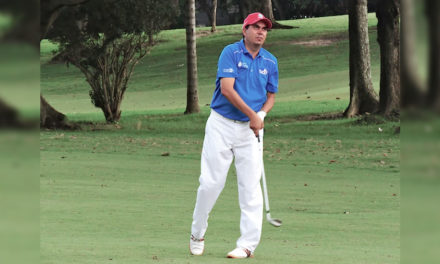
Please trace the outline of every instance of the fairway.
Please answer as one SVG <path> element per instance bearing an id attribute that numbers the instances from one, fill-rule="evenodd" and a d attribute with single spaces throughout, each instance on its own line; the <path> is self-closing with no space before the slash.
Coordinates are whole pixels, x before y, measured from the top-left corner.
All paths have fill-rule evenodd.
<path id="1" fill-rule="evenodd" d="M 227 252 L 233 249 L 239 234 L 239 209 L 235 168 L 231 167 L 226 185 L 210 217 L 206 240 L 205 254 L 200 257 L 191 256 L 188 249 L 190 230 L 200 171 L 200 161 L 205 123 L 209 114 L 209 105 L 214 87 L 217 58 L 223 46 L 240 38 L 240 25 L 218 26 L 219 33 L 197 38 L 199 75 L 200 114 L 184 115 L 186 95 L 185 33 L 181 30 L 163 31 L 159 37 L 161 41 L 135 70 L 122 105 L 122 118 L 118 124 L 105 124 L 101 110 L 93 107 L 88 96 L 89 88 L 81 73 L 75 67 L 49 63 L 54 44 L 43 41 L 41 48 L 41 91 L 48 101 L 71 120 L 83 123 L 83 131 L 40 131 L 40 201 L 41 263 L 219 263 L 236 262 L 225 258 Z M 317 120 L 304 121 L 309 114 L 341 113 L 348 104 L 348 39 L 344 37 L 327 46 L 300 46 L 290 42 L 347 35 L 348 16 L 286 21 L 281 22 L 301 27 L 293 30 L 274 30 L 269 32 L 267 49 L 278 57 L 280 69 L 280 89 L 274 109 L 266 119 L 264 157 L 272 217 L 282 219 L 283 225 L 277 229 L 264 221 L 261 242 L 256 251 L 254 259 L 242 260 L 247 263 L 400 263 L 400 138 L 395 129 L 400 123 L 381 120 L 362 122 L 355 119 Z M 379 89 L 379 57 L 375 26 L 377 22 L 374 14 L 369 14 L 373 82 L 375 89 Z"/>

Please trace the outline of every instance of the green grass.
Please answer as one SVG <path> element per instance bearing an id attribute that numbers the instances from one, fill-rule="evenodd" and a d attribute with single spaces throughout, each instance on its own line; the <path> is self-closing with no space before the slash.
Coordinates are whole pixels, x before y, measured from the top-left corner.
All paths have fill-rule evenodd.
<path id="1" fill-rule="evenodd" d="M 42 263 L 108 263 L 138 263 L 153 262 L 155 258 L 164 263 L 224 263 L 225 253 L 232 249 L 238 236 L 239 213 L 234 169 L 231 169 L 226 186 L 211 216 L 207 237 L 206 255 L 198 259 L 188 255 L 188 238 L 198 179 L 204 124 L 208 114 L 189 116 L 169 115 L 128 116 L 121 123 L 122 128 L 108 128 L 104 130 L 73 132 L 44 132 L 40 133 L 41 151 L 41 245 Z M 281 218 L 285 224 L 279 229 L 264 224 L 262 241 L 256 252 L 256 263 L 287 263 L 294 259 L 296 263 L 399 263 L 399 159 L 398 136 L 393 136 L 393 124 L 384 124 L 382 134 L 378 130 L 379 125 L 362 126 L 353 124 L 353 120 L 310 122 L 287 122 L 282 118 L 271 117 L 268 121 L 265 151 L 265 160 L 273 216 Z M 167 151 L 171 156 L 160 156 Z"/>
<path id="2" fill-rule="evenodd" d="M 41 263 L 226 263 L 225 254 L 234 247 L 239 234 L 239 213 L 235 169 L 231 167 L 226 185 L 211 215 L 207 234 L 205 256 L 191 257 L 188 251 L 189 234 L 200 171 L 200 157 L 206 120 L 209 114 L 208 104 L 212 95 L 217 58 L 223 46 L 237 40 L 240 25 L 219 27 L 219 34 L 198 38 L 200 104 L 202 112 L 196 115 L 183 115 L 186 94 L 185 73 L 185 55 L 183 30 L 163 31 L 160 36 L 161 41 L 137 68 L 123 103 L 123 117 L 117 125 L 103 124 L 103 114 L 92 106 L 87 94 L 88 88 L 77 69 L 55 64 L 46 64 L 55 45 L 43 43 L 41 51 L 41 89 L 50 102 L 72 120 L 88 122 L 82 131 L 40 131 L 40 199 Z M 384 122 L 364 124 L 352 119 L 302 121 L 297 117 L 313 113 L 341 112 L 348 105 L 348 40 L 321 47 L 307 47 L 289 44 L 291 40 L 311 39 L 330 34 L 345 34 L 348 22 L 346 16 L 326 18 L 288 21 L 282 23 L 301 27 L 293 30 L 275 30 L 269 33 L 268 49 L 278 56 L 280 67 L 280 89 L 275 107 L 267 118 L 264 155 L 272 215 L 283 220 L 283 227 L 275 228 L 264 222 L 261 242 L 255 253 L 255 258 L 244 262 L 265 263 L 400 263 L 400 161 L 399 135 L 393 134 L 398 123 Z M 371 29 L 373 80 L 378 89 L 378 50 L 374 40 L 376 32 Z M 370 14 L 370 26 L 376 24 L 374 14 Z"/>
<path id="3" fill-rule="evenodd" d="M 308 47 L 291 43 L 296 40 L 315 39 L 324 36 L 347 36 L 348 15 L 316 19 L 307 19 L 282 22 L 301 28 L 288 30 L 274 30 L 269 33 L 266 45 L 273 54 L 278 57 L 280 74 L 279 98 L 289 98 L 289 101 L 306 99 L 306 95 L 299 97 L 299 93 L 314 89 L 318 91 L 327 90 L 333 100 L 337 97 L 348 100 L 348 38 L 343 38 L 329 46 Z M 186 103 L 186 76 L 185 33 L 183 29 L 163 31 L 158 37 L 160 44 L 153 48 L 150 54 L 138 64 L 130 81 L 122 107 L 123 115 L 127 111 L 179 109 L 185 109 Z M 61 64 L 46 64 L 52 55 L 52 50 L 56 49 L 56 45 L 43 41 L 41 51 L 41 89 L 44 95 L 55 108 L 68 115 L 78 113 L 101 112 L 91 104 L 88 94 L 89 87 L 80 71 L 73 66 L 67 67 Z M 199 99 L 202 106 L 210 103 L 214 88 L 218 57 L 224 46 L 240 39 L 240 25 L 233 25 L 219 27 L 219 33 L 198 38 L 197 42 Z M 372 29 L 370 35 L 373 83 L 377 91 L 379 87 L 379 50 L 376 38 L 376 31 Z M 377 21 L 374 14 L 369 14 L 370 27 L 376 25 Z M 322 100 L 326 98 L 312 96 L 311 100 Z M 199 31 L 206 31 L 210 28 L 198 28 Z"/>

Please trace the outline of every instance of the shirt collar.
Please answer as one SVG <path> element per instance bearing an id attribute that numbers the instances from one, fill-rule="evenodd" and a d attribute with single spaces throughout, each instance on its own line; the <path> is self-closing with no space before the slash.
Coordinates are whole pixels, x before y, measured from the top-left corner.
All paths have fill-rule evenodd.
<path id="1" fill-rule="evenodd" d="M 242 49 L 244 54 L 249 54 L 249 56 L 251 56 L 252 58 L 252 56 L 247 49 L 244 43 L 244 39 L 242 38 L 239 43 L 239 44 Z M 260 48 L 260 50 L 257 56 L 255 57 L 257 58 L 262 56 L 262 49 L 264 48 Z"/>

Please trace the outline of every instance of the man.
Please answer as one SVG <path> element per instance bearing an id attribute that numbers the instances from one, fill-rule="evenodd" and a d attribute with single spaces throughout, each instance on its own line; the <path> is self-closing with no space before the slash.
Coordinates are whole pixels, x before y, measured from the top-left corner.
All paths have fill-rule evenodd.
<path id="1" fill-rule="evenodd" d="M 205 136 L 202 153 L 200 183 L 198 190 L 191 231 L 190 252 L 194 255 L 202 255 L 204 250 L 204 236 L 207 229 L 209 214 L 224 186 L 229 168 L 234 157 L 237 176 L 240 207 L 241 211 L 240 228 L 241 235 L 236 244 L 236 248 L 226 255 L 230 258 L 244 258 L 251 257 L 260 240 L 263 216 L 263 200 L 260 182 L 262 170 L 262 149 L 258 146 L 262 140 L 262 130 L 264 126 L 264 118 L 274 105 L 275 94 L 278 90 L 278 70 L 276 58 L 262 47 L 265 41 L 268 31 L 272 26 L 272 22 L 260 13 L 252 13 L 244 21 L 242 28 L 243 39 L 224 48 L 219 58 L 215 92 L 211 104 L 211 113 L 206 125 Z"/>

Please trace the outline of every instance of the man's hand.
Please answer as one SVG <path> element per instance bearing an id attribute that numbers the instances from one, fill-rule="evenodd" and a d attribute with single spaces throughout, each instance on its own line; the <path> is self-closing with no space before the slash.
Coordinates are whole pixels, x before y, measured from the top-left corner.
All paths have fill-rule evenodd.
<path id="1" fill-rule="evenodd" d="M 264 123 L 263 121 L 258 114 L 255 113 L 250 119 L 250 127 L 253 131 L 255 135 L 255 136 L 259 136 L 259 131 L 264 128 Z"/>
<path id="2" fill-rule="evenodd" d="M 221 89 L 222 95 L 226 97 L 229 101 L 233 105 L 237 108 L 247 116 L 249 117 L 250 121 L 250 127 L 253 131 L 256 136 L 259 136 L 259 131 L 264 127 L 264 123 L 260 117 L 245 103 L 239 95 L 234 89 L 233 86 L 235 82 L 235 78 L 221 78 Z"/>

